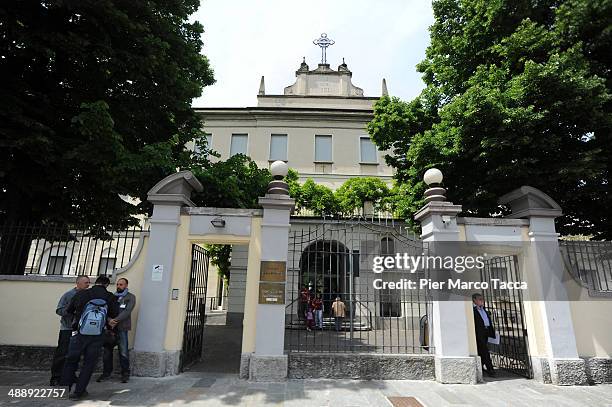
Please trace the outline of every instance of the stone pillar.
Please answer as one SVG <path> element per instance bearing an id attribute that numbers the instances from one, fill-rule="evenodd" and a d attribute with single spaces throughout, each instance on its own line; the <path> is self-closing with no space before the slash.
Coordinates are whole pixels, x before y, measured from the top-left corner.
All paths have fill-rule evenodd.
<path id="1" fill-rule="evenodd" d="M 539 306 L 542 332 L 545 340 L 547 356 L 532 357 L 535 380 L 561 385 L 587 384 L 586 364 L 584 360 L 579 358 L 577 348 L 570 307 L 564 283 L 564 269 L 558 243 L 558 234 L 555 229 L 554 219 L 562 215 L 560 206 L 550 197 L 536 188 L 524 186 L 501 197 L 498 203 L 510 206 L 512 213 L 507 217 L 529 219 L 529 245 L 526 250 L 524 269 L 528 272 L 532 283 L 529 287 L 529 294 L 533 306 Z"/>
<path id="2" fill-rule="evenodd" d="M 286 174 L 286 164 L 280 160 L 272 164 L 271 171 L 276 180 L 270 183 L 267 194 L 258 200 L 264 211 L 261 232 L 261 262 L 259 288 L 259 299 L 256 311 L 256 324 L 255 351 L 249 361 L 249 376 L 250 380 L 267 381 L 282 380 L 287 377 L 288 363 L 287 355 L 284 354 L 286 269 L 290 220 L 290 214 L 295 205 L 295 201 L 289 197 L 287 184 L 281 180 Z"/>
<path id="3" fill-rule="evenodd" d="M 475 334 L 467 328 L 473 324 L 468 324 L 468 305 L 464 299 L 440 301 L 433 301 L 430 328 L 430 334 L 435 350 L 435 374 L 437 382 L 446 383 L 475 384 L 478 380 L 482 373 L 478 361 L 478 357 L 470 355 L 470 336 Z M 459 233 L 456 218 L 462 207 L 446 201 L 444 189 L 440 187 L 432 187 L 425 192 L 427 204 L 415 214 L 414 219 L 421 223 L 423 241 L 432 245 L 438 242 L 450 242 L 459 241 Z M 439 184 L 442 180 L 442 175 L 438 170 L 432 169 L 425 174 L 425 182 L 429 184 Z"/>
<path id="4" fill-rule="evenodd" d="M 149 220 L 150 228 L 149 241 L 145 264 L 145 272 L 139 300 L 140 304 L 133 356 L 133 374 L 140 376 L 152 376 L 157 377 L 179 373 L 180 350 L 165 350 L 166 327 L 176 244 L 178 227 L 180 223 L 180 210 L 182 206 L 195 206 L 190 199 L 192 190 L 202 191 L 203 187 L 190 171 L 182 171 L 166 177 L 152 188 L 148 193 L 148 200 L 154 204 L 153 213 Z"/>

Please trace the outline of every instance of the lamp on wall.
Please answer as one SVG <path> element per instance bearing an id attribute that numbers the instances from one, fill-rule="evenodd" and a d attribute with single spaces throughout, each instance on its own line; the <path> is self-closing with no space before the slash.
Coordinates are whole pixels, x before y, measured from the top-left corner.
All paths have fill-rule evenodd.
<path id="1" fill-rule="evenodd" d="M 219 217 L 217 217 L 211 220 L 211 224 L 216 228 L 224 228 L 226 224 L 226 221 L 223 219 Z"/>

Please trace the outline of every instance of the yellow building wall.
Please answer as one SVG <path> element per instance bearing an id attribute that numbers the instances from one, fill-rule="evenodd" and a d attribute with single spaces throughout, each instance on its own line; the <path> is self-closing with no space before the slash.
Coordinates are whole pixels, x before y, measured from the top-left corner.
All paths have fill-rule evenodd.
<path id="1" fill-rule="evenodd" d="M 42 281 L 38 280 L 20 281 L 14 281 L 6 280 L 0 281 L 0 345 L 37 346 L 57 346 L 57 341 L 60 324 L 60 318 L 55 312 L 58 301 L 63 294 L 74 287 L 76 278 L 70 277 L 63 281 Z M 135 293 L 137 300 L 136 307 L 132 313 L 132 329 L 130 333 L 130 344 L 133 344 L 133 338 L 137 323 L 140 289 L 143 281 L 145 256 L 148 243 L 148 237 L 144 237 L 143 246 L 131 266 L 125 272 L 118 274 L 117 278 L 124 277 L 128 279 L 130 292 Z M 114 292 L 114 286 L 110 285 L 108 289 Z M 96 276 L 91 276 L 93 286 Z"/>
<path id="2" fill-rule="evenodd" d="M 572 318 L 578 351 L 579 356 L 584 357 L 601 357 L 608 358 L 612 357 L 612 302 L 610 298 L 601 298 L 589 296 L 587 289 L 580 287 L 574 279 L 569 279 L 565 282 L 570 298 L 574 300 L 570 302 Z"/>
<path id="3" fill-rule="evenodd" d="M 253 218 L 251 228 L 252 234 L 248 252 L 247 275 L 245 294 L 245 301 L 243 327 L 242 348 L 242 353 L 250 353 L 255 351 L 256 319 L 256 312 L 258 300 L 261 254 L 261 228 L 262 218 Z"/>

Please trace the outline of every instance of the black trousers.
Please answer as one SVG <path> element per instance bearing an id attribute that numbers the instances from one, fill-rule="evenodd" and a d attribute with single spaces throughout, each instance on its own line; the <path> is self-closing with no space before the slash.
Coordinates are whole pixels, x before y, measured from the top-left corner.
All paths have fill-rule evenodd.
<path id="1" fill-rule="evenodd" d="M 71 330 L 60 330 L 58 337 L 58 343 L 54 353 L 51 370 L 51 380 L 58 381 L 61 379 L 63 369 L 66 356 L 68 352 L 71 335 Z"/>
<path id="2" fill-rule="evenodd" d="M 481 335 L 477 335 L 476 339 L 478 355 L 479 355 L 481 359 L 481 363 L 485 366 L 488 372 L 493 372 L 493 366 L 488 347 L 487 342 L 488 344 L 488 337 Z"/>
<path id="3" fill-rule="evenodd" d="M 75 393 L 80 394 L 86 391 L 87 386 L 91 378 L 92 374 L 101 355 L 103 346 L 103 335 L 91 336 L 77 334 L 71 337 L 69 349 L 65 362 L 60 384 L 64 386 L 72 386 L 81 355 L 85 356 L 83 362 L 76 384 Z"/>

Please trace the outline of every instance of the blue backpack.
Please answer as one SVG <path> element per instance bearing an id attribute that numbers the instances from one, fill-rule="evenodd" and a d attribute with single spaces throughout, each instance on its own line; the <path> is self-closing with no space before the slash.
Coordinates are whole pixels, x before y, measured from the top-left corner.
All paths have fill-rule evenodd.
<path id="1" fill-rule="evenodd" d="M 103 334 L 106 323 L 107 315 L 107 304 L 105 300 L 101 299 L 93 299 L 87 303 L 81 316 L 79 323 L 79 334 L 84 335 L 91 336 Z"/>

